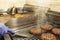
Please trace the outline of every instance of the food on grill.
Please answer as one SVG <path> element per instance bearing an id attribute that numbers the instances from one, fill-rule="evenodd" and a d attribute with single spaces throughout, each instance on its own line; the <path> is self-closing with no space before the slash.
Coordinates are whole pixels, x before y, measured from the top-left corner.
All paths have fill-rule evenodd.
<path id="1" fill-rule="evenodd" d="M 50 33 L 44 33 L 40 36 L 41 38 L 41 40 L 57 40 L 56 36 Z"/>
<path id="2" fill-rule="evenodd" d="M 53 26 L 49 24 L 45 24 L 41 26 L 41 28 L 46 30 L 50 30 L 54 27 Z"/>
<path id="3" fill-rule="evenodd" d="M 54 34 L 59 35 L 60 35 L 60 28 L 53 28 L 52 31 Z"/>
<path id="4" fill-rule="evenodd" d="M 15 18 L 24 17 L 24 15 L 20 14 L 15 14 L 14 16 Z"/>
<path id="5" fill-rule="evenodd" d="M 22 14 L 24 13 L 20 13 L 16 14 L 13 16 L 15 18 L 24 17 L 32 15 L 28 13 Z"/>
<path id="6" fill-rule="evenodd" d="M 40 34 L 44 31 L 40 28 L 38 27 L 34 27 L 30 28 L 29 32 L 33 34 Z"/>

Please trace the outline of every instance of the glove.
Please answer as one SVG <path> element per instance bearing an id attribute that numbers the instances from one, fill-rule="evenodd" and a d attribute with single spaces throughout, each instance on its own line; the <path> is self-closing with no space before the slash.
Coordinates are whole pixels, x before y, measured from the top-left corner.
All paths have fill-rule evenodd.
<path id="1" fill-rule="evenodd" d="M 14 34 L 16 33 L 14 31 L 10 29 L 2 23 L 0 23 L 0 34 L 3 35 L 9 32 L 9 33 Z"/>

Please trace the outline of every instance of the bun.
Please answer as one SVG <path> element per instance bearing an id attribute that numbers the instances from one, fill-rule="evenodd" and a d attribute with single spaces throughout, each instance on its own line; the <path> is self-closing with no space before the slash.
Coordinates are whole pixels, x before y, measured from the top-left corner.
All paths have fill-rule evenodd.
<path id="1" fill-rule="evenodd" d="M 14 17 L 16 18 L 23 17 L 23 15 L 21 14 L 15 14 Z"/>

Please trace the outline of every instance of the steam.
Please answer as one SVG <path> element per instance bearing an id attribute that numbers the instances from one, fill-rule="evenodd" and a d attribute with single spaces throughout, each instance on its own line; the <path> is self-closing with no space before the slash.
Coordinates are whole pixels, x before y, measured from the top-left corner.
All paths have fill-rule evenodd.
<path id="1" fill-rule="evenodd" d="M 35 11 L 35 15 L 37 15 L 37 27 L 40 27 L 42 24 L 47 23 L 46 15 L 48 8 L 44 7 L 37 7 Z"/>

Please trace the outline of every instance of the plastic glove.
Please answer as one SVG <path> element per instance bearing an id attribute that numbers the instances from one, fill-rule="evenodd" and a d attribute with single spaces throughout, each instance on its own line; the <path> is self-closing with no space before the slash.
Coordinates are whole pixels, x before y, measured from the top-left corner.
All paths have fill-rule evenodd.
<path id="1" fill-rule="evenodd" d="M 3 35 L 9 32 L 9 33 L 14 34 L 15 34 L 15 32 L 7 27 L 2 23 L 0 23 L 0 34 Z"/>

